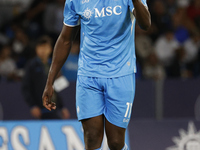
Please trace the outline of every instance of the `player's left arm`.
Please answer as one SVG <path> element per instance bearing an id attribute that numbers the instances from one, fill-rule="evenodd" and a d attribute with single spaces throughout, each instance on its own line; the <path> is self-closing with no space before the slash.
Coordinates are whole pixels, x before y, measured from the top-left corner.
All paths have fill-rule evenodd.
<path id="1" fill-rule="evenodd" d="M 144 5 L 141 0 L 132 0 L 134 7 L 133 13 L 136 18 L 138 25 L 139 23 L 140 28 L 144 30 L 148 30 L 150 28 L 151 24 L 151 17 L 148 9 L 147 6 Z"/>

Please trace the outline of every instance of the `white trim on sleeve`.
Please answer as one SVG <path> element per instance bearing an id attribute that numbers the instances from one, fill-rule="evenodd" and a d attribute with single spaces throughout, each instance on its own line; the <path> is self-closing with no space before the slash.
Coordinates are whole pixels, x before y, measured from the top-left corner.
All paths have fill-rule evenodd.
<path id="1" fill-rule="evenodd" d="M 70 27 L 74 27 L 80 25 L 80 23 L 79 21 L 76 25 L 72 25 L 66 24 L 64 21 L 63 24 Z"/>
<path id="2" fill-rule="evenodd" d="M 133 12 L 135 8 L 133 8 L 132 10 L 132 14 Z"/>

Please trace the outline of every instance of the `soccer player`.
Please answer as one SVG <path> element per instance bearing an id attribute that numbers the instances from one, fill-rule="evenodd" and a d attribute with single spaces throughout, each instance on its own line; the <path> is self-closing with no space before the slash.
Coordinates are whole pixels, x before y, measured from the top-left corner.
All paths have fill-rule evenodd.
<path id="1" fill-rule="evenodd" d="M 105 128 L 108 145 L 111 150 L 127 150 L 128 148 L 124 141 L 125 141 L 125 131 L 129 122 L 131 114 L 131 110 L 133 103 L 135 91 L 135 81 L 136 63 L 134 39 L 135 22 L 136 20 L 141 28 L 145 30 L 149 28 L 151 23 L 150 18 L 150 14 L 147 7 L 146 0 L 66 0 L 64 11 L 64 25 L 55 45 L 53 56 L 53 60 L 43 95 L 43 105 L 49 110 L 56 109 L 56 104 L 51 101 L 51 97 L 53 92 L 53 85 L 55 78 L 68 56 L 76 30 L 75 26 L 81 25 L 81 38 L 79 59 L 78 66 L 79 64 L 76 89 L 76 104 L 78 120 L 83 124 L 85 148 L 87 150 L 96 150 L 100 149 Z"/>

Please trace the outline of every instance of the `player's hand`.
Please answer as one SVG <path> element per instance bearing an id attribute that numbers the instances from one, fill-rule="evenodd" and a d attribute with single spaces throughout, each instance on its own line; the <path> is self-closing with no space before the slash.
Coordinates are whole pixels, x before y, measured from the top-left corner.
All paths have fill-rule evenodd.
<path id="1" fill-rule="evenodd" d="M 43 102 L 43 106 L 50 111 L 53 109 L 56 109 L 56 104 L 53 102 L 51 100 L 54 90 L 52 85 L 46 85 L 45 89 L 44 90 L 42 98 Z"/>
<path id="2" fill-rule="evenodd" d="M 40 119 L 41 117 L 41 113 L 42 115 L 40 107 L 36 106 L 35 106 L 31 108 L 30 112 L 33 117 L 37 119 Z"/>

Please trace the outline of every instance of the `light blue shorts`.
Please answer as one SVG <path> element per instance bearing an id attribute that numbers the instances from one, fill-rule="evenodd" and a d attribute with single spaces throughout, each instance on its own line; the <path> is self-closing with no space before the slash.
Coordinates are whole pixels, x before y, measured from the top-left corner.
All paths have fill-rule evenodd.
<path id="1" fill-rule="evenodd" d="M 115 125 L 120 127 L 125 128 L 127 127 L 130 120 L 133 103 L 134 99 L 135 91 L 135 74 L 131 74 L 129 75 L 112 78 L 101 78 L 95 77 L 79 76 L 77 77 L 76 92 L 76 103 L 77 113 L 78 119 L 79 121 L 85 119 L 90 118 L 104 114 L 107 120 L 111 123 Z"/>

